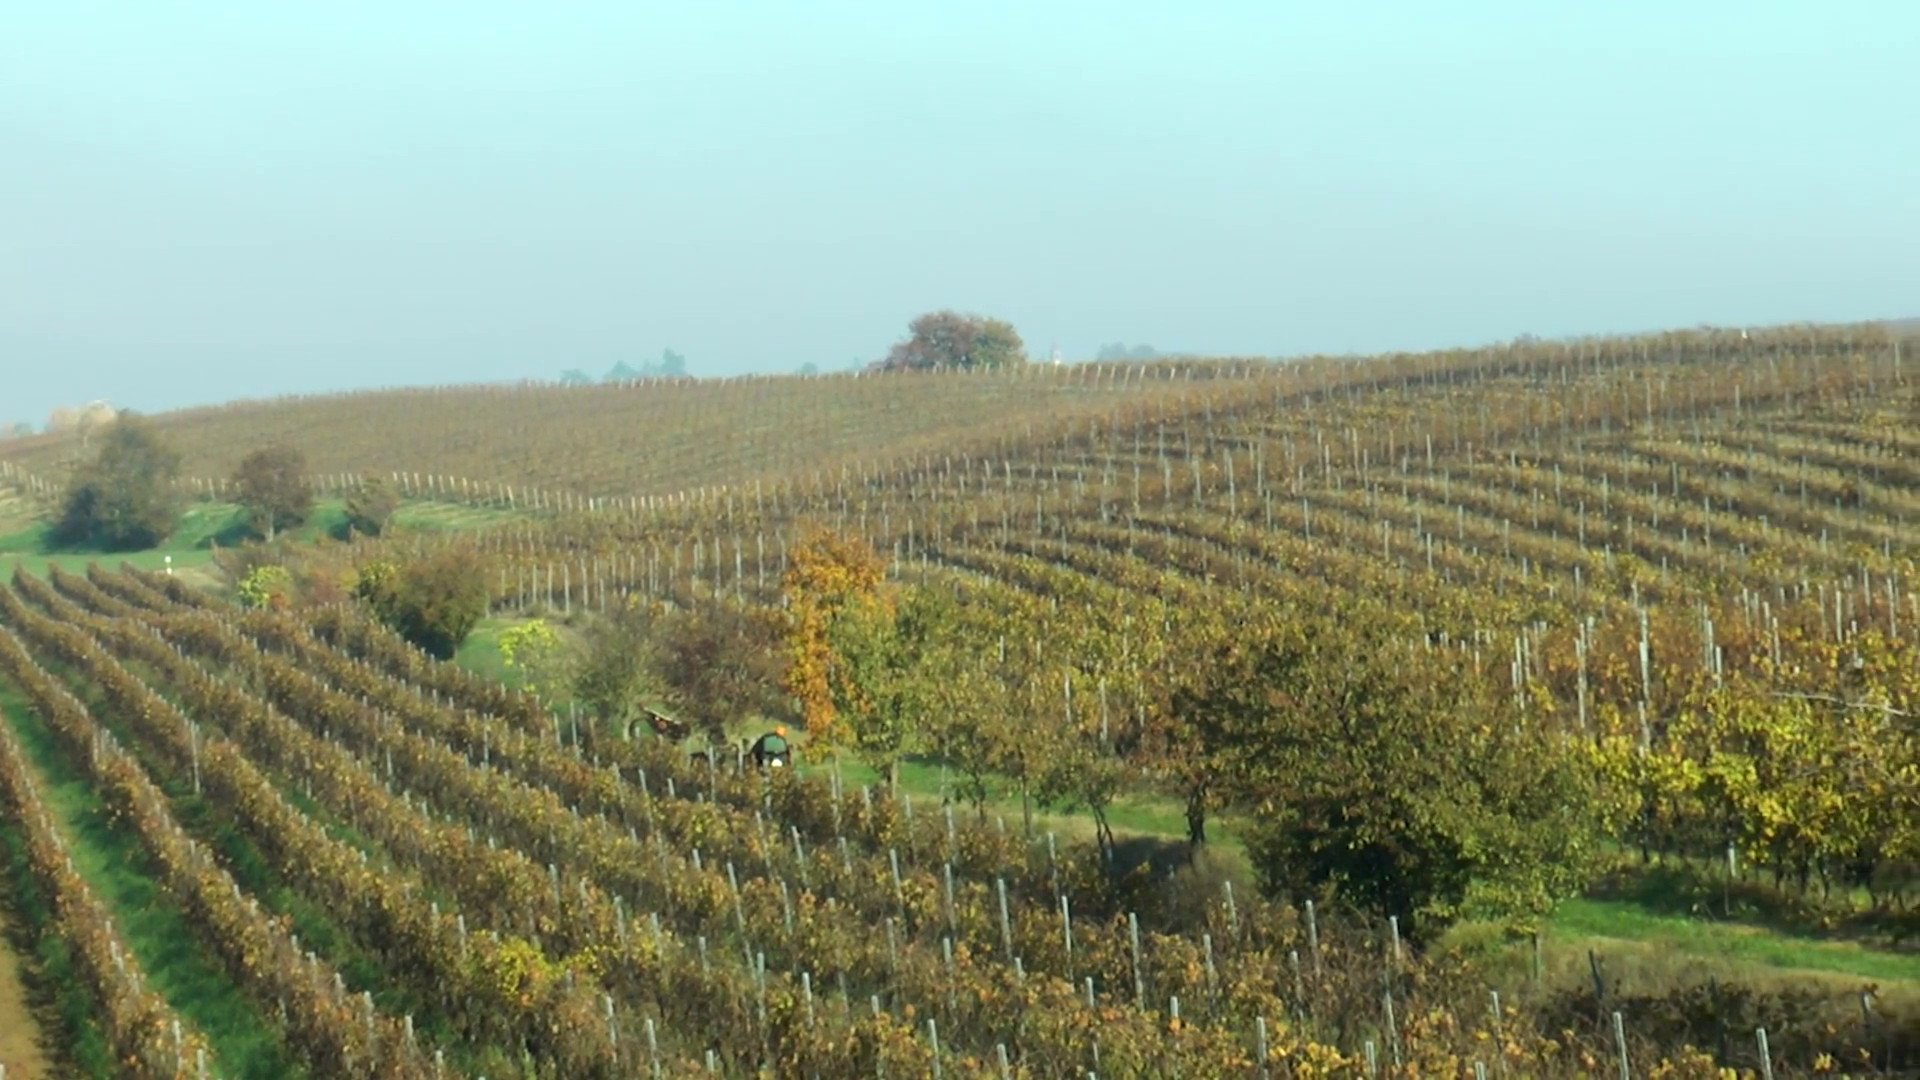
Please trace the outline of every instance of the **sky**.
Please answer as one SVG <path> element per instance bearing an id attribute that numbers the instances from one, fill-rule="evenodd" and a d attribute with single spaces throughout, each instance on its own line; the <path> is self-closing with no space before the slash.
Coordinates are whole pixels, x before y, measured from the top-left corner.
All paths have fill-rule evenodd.
<path id="1" fill-rule="evenodd" d="M 883 355 L 917 313 L 949 307 L 1009 319 L 1037 356 L 1090 357 L 1108 341 L 1213 355 L 1270 356 L 1434 348 L 1540 336 L 1920 315 L 1920 145 L 1910 135 L 1919 102 L 1920 4 L 1703 0 L 1226 2 L 646 2 L 19 2 L 0 7 L 0 420 L 44 421 L 53 407 L 101 398 L 146 412 L 240 398 L 392 385 L 546 378 L 682 353 L 696 375 L 840 368 Z"/>

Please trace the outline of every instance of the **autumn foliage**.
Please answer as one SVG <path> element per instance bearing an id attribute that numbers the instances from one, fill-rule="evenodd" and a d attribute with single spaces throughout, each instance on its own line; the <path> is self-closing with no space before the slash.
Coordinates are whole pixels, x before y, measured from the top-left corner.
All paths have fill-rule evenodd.
<path id="1" fill-rule="evenodd" d="M 842 661 L 836 656 L 830 637 L 834 623 L 855 606 L 872 602 L 879 596 L 886 565 L 870 545 L 835 534 L 820 526 L 809 526 L 792 546 L 782 585 L 787 604 L 787 653 L 786 689 L 800 701 L 804 723 L 809 736 L 823 746 L 845 745 L 850 735 L 835 704 L 835 681 L 841 678 Z"/>
<path id="2" fill-rule="evenodd" d="M 996 369 L 1024 364 L 1026 360 L 1023 342 L 1011 324 L 1003 320 L 942 310 L 921 315 L 911 322 L 909 340 L 895 345 L 878 367 L 888 371 L 919 371 L 945 369 L 970 370 Z"/>

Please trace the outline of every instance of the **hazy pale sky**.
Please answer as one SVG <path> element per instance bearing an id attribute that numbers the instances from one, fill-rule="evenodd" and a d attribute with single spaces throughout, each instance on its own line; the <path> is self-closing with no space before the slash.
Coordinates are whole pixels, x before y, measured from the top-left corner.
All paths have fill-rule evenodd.
<path id="1" fill-rule="evenodd" d="M 0 14 L 0 419 L 44 421 L 51 407 L 100 397 L 142 409 L 357 386 L 546 377 L 682 352 L 696 375 L 835 367 L 881 355 L 917 312 L 950 306 L 1009 318 L 1035 353 L 1089 357 L 1105 341 L 1241 356 L 1437 347 L 1540 334 L 1920 315 L 1920 156 L 1910 127 L 1919 108 L 1920 4 L 1745 0 L 1231 3 L 641 2 L 59 2 L 7 4 Z"/>

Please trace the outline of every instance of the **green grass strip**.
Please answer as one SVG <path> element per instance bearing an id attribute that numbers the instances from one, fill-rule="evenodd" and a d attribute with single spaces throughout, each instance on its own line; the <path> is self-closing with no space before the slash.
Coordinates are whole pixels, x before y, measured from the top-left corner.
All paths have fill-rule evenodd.
<path id="1" fill-rule="evenodd" d="M 1550 935 L 1559 940 L 1604 939 L 1631 941 L 1704 958 L 1714 958 L 1765 968 L 1832 973 L 1880 981 L 1920 981 L 1920 956 L 1876 950 L 1855 942 L 1818 940 L 1736 922 L 1711 921 L 1656 913 L 1632 902 L 1580 899 L 1565 902 L 1553 918 Z"/>

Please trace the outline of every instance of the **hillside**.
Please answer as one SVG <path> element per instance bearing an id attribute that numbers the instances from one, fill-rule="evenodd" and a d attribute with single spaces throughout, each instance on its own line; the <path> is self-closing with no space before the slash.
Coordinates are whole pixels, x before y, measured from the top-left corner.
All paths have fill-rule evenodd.
<path id="1" fill-rule="evenodd" d="M 274 441 L 303 450 L 314 474 L 334 478 L 353 472 L 398 472 L 582 498 L 658 497 L 725 484 L 738 485 L 901 467 L 905 460 L 931 454 L 1005 457 L 1116 417 L 1166 416 L 1212 394 L 1277 394 L 1275 406 L 1315 393 L 1446 377 L 1523 362 L 1523 353 L 1505 348 L 1368 358 L 1312 358 L 1292 361 L 1178 360 L 1028 367 L 1012 371 L 753 377 L 718 380 L 661 380 L 599 385 L 486 385 L 397 390 L 247 402 L 161 414 L 154 418 L 183 456 L 183 472 L 203 482 L 227 476 L 247 452 Z M 0 459 L 54 483 L 85 452 L 80 435 L 69 431 L 0 443 Z"/>
<path id="2" fill-rule="evenodd" d="M 1033 366 L 1015 373 L 883 375 L 770 376 L 720 380 L 661 380 L 595 385 L 470 386 L 386 391 L 239 403 L 158 415 L 156 419 L 184 456 L 183 471 L 192 477 L 226 477 L 246 453 L 269 442 L 282 441 L 304 450 L 315 473 L 402 472 L 443 475 L 589 497 L 661 495 L 722 483 L 734 483 L 966 445 L 994 445 L 1101 413 L 1119 401 L 1156 396 L 1192 377 L 1188 368 L 1165 365 Z M 77 434 L 49 434 L 0 445 L 0 457 L 52 478 L 82 451 Z M 1197 377 L 1212 377 L 1214 365 L 1202 365 Z"/>
<path id="3" fill-rule="evenodd" d="M 0 775 L 49 776 L 142 808 L 90 843 L 92 885 L 124 910 L 134 893 L 103 891 L 119 851 L 148 848 L 166 869 L 185 835 L 225 845 L 235 880 L 168 870 L 170 885 L 231 929 L 194 925 L 195 957 L 226 960 L 247 933 L 273 962 L 210 990 L 311 1053 L 354 1053 L 366 1029 L 396 1075 L 443 1075 L 420 1046 L 443 1048 L 458 1075 L 539 1076 L 498 1051 L 510 1042 L 579 1061 L 584 1074 L 751 1075 L 769 1044 L 792 1048 L 786 1075 L 903 1075 L 1000 1076 L 1000 1052 L 1033 1075 L 1243 1075 L 1258 1057 L 1284 1075 L 1357 1075 L 1386 1046 L 1418 1075 L 1590 1076 L 1624 1056 L 1641 1075 L 1714 1076 L 1712 1059 L 1754 1071 L 1756 1042 L 1714 1045 L 1718 1032 L 1771 1029 L 1775 1075 L 1809 1075 L 1822 1055 L 1905 1069 L 1916 1059 L 1912 900 L 1920 861 L 1920 749 L 1905 719 L 1920 711 L 1920 385 L 1884 327 L 1793 328 L 1748 335 L 1702 332 L 1345 362 L 1090 367 L 1007 376 L 908 376 L 577 389 L 470 389 L 237 406 L 161 418 L 202 477 L 273 432 L 299 432 L 335 516 L 342 472 L 405 468 L 412 497 L 391 537 L 315 546 L 317 524 L 264 554 L 331 588 L 366 559 L 464 547 L 483 558 L 493 616 L 457 665 L 430 663 L 354 604 L 243 613 L 177 578 L 30 556 L 0 595 Z M 1456 675 L 1481 696 L 1444 708 L 1592 764 L 1605 871 L 1549 909 L 1532 944 L 1489 915 L 1402 956 L 1397 941 L 1422 921 L 1262 898 L 1248 875 L 1247 817 L 1214 805 L 1218 859 L 1180 860 L 1191 766 L 1225 750 L 1169 727 L 1168 693 L 1244 636 L 1307 621 L 1332 660 L 1306 677 L 1340 679 L 1349 665 Z M 774 608 L 809 524 L 869 543 L 902 593 L 949 600 L 930 650 L 924 695 L 894 750 L 911 758 L 896 792 L 879 757 L 784 771 L 774 783 L 663 742 L 595 736 L 591 715 L 501 690 L 499 631 L 537 616 L 574 627 L 634 596 L 696 614 Z M 1443 767 L 1448 800 L 1482 782 L 1418 739 L 1380 740 L 1348 775 L 1362 794 Z M 260 1052 L 196 994 L 173 1002 L 225 1063 Z M 767 724 L 735 693 L 676 711 L 735 739 Z M 770 650 L 744 632 L 696 640 L 699 675 L 745 671 L 729 649 Z M 209 535 L 233 523 L 233 506 L 206 500 L 191 521 Z M 126 947 L 156 957 L 168 925 L 129 928 Z M 65 449 L 44 439 L 21 459 L 37 478 Z M 526 489 L 601 496 L 600 505 L 525 496 Z M 1497 856 L 1524 866 L 1564 837 Z M 1331 759 L 1364 732 L 1315 743 Z M 1126 859 L 1095 844 L 1117 824 Z M 482 413 L 518 437 L 490 442 Z M 78 801 L 48 819 L 84 825 Z M 100 753 L 103 730 L 134 750 Z"/>
<path id="4" fill-rule="evenodd" d="M 1312 568 L 1343 588 L 1361 568 L 1390 575 L 1367 590 L 1441 589 L 1423 602 L 1499 622 L 1473 590 L 1491 587 L 1519 613 L 1545 603 L 1558 610 L 1800 581 L 1869 563 L 1881 573 L 1910 556 L 1917 502 L 1912 367 L 1876 328 L 1789 329 L 1753 334 L 1698 332 L 1466 352 L 1285 364 L 1214 362 L 1033 368 L 1023 373 L 759 379 L 598 387 L 455 388 L 244 404 L 159 416 L 194 477 L 216 479 L 253 446 L 278 438 L 303 449 L 324 491 L 335 492 L 357 471 L 400 472 L 411 495 L 509 510 L 521 581 L 499 587 L 519 603 L 538 573 L 626 588 L 701 573 L 724 585 L 732 568 L 762 584 L 777 574 L 792 525 L 807 517 L 854 529 L 904 561 L 934 561 L 1000 576 L 1017 572 L 1011 558 L 1079 568 L 1096 582 L 1128 567 L 1245 576 L 1250 560 Z M 52 477 L 78 444 L 49 435 L 8 447 L 0 466 Z M 581 495 L 601 496 L 611 511 L 555 518 L 543 511 L 579 509 Z M 536 506 L 553 523 L 531 534 L 522 515 Z M 1125 565 L 1098 568 L 1119 546 Z"/>
<path id="5" fill-rule="evenodd" d="M 1006 577 L 1072 568 L 1092 581 L 1178 569 L 1202 579 L 1256 577 L 1277 564 L 1364 592 L 1426 591 L 1424 604 L 1490 624 L 1547 606 L 1559 611 L 1791 583 L 1868 566 L 1884 574 L 1911 557 L 1920 510 L 1911 371 L 1891 349 L 1837 331 L 1821 339 L 1756 339 L 1745 345 L 1678 337 L 1496 355 L 1462 366 L 1385 367 L 1247 369 L 1242 376 L 1181 384 L 981 456 L 956 451 L 874 463 L 844 476 L 798 468 L 777 483 L 636 514 L 627 510 L 553 524 L 546 544 L 521 537 L 511 557 L 533 572 L 652 587 L 703 565 L 702 581 L 732 589 L 734 568 L 757 583 L 776 574 L 786 535 L 804 517 L 855 530 L 905 562 L 934 561 Z"/>
<path id="6" fill-rule="evenodd" d="M 161 414 L 155 418 L 183 454 L 183 472 L 205 484 L 229 475 L 245 453 L 274 441 L 301 448 L 313 472 L 331 479 L 358 472 L 417 474 L 495 488 L 534 489 L 561 499 L 657 497 L 725 484 L 741 487 L 839 472 L 889 469 L 924 454 L 1016 457 L 1020 446 L 1044 444 L 1118 415 L 1166 417 L 1209 387 L 1260 386 L 1275 394 L 1275 406 L 1339 386 L 1391 386 L 1395 380 L 1451 372 L 1449 378 L 1510 363 L 1549 363 L 1551 357 L 1621 350 L 1670 350 L 1676 341 L 1717 339 L 1713 331 L 1360 359 L 1304 359 L 1291 361 L 1185 360 L 1030 366 L 1017 372 L 749 377 L 712 380 L 658 380 L 575 386 L 548 384 L 448 386 L 239 402 Z M 80 435 L 68 431 L 0 442 L 0 459 L 53 483 L 85 453 Z M 1738 355 L 1738 333 L 1718 333 L 1724 355 Z M 1895 332 L 1920 328 L 1920 319 L 1882 325 Z"/>

